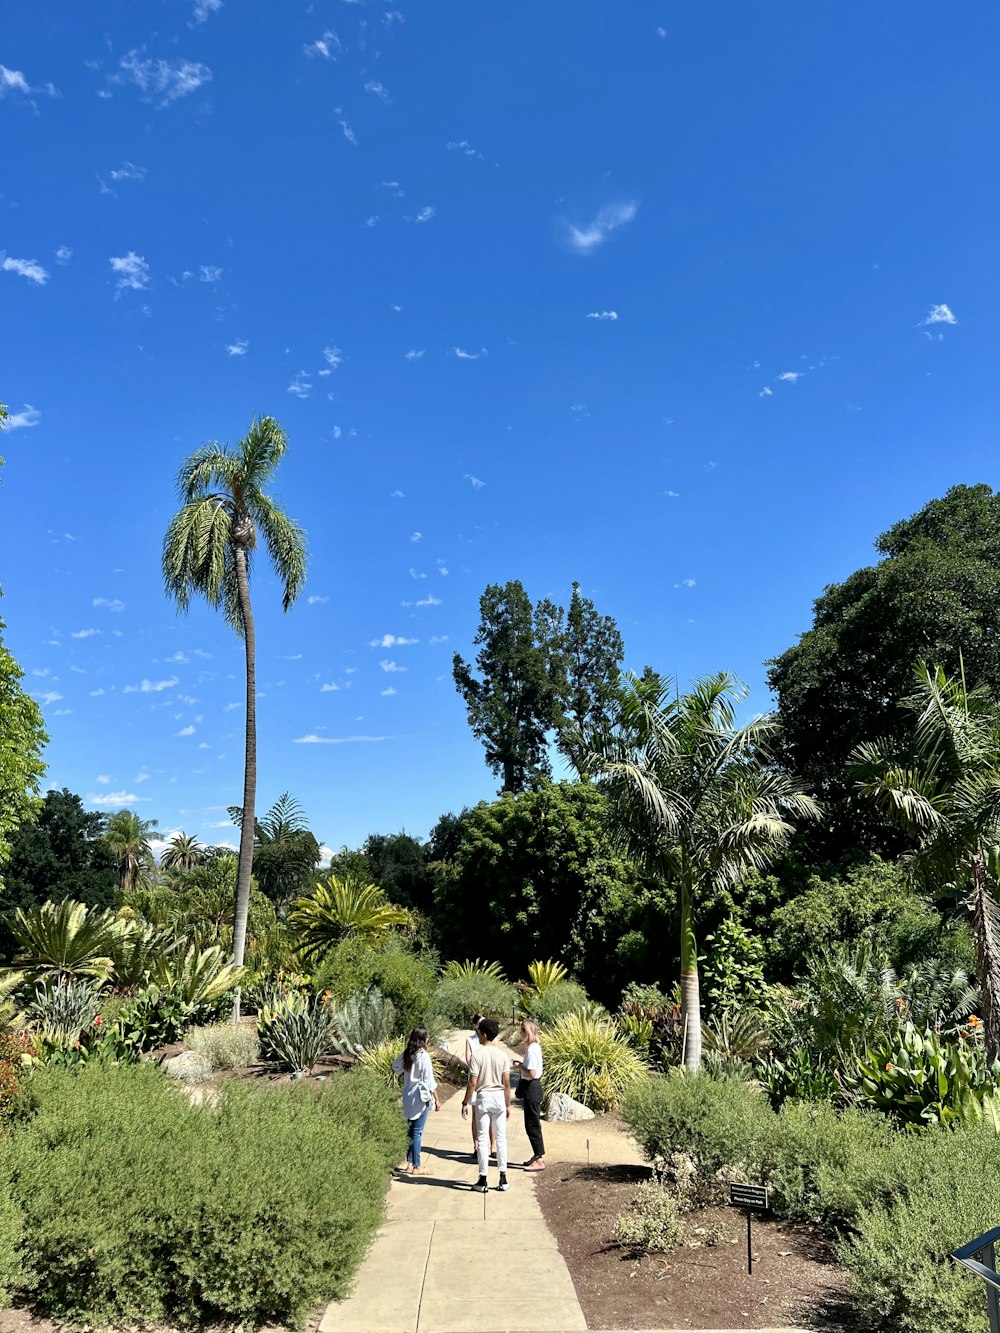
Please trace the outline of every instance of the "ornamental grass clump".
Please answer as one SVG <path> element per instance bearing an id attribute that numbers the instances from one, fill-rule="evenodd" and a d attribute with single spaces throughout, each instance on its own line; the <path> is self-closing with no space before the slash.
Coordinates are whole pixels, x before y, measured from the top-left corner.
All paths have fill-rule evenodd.
<path id="1" fill-rule="evenodd" d="M 242 1022 L 238 1024 L 226 1023 L 194 1028 L 186 1034 L 185 1043 L 187 1049 L 205 1058 L 211 1063 L 213 1070 L 229 1070 L 246 1067 L 258 1062 L 260 1058 L 260 1043 L 256 1027 L 253 1023 Z"/>
<path id="2" fill-rule="evenodd" d="M 545 1085 L 550 1094 L 564 1094 L 596 1111 L 615 1110 L 627 1095 L 649 1077 L 647 1068 L 612 1020 L 595 1018 L 579 1013 L 570 1013 L 559 1019 L 542 1033 L 542 1046 L 545 1064 Z"/>

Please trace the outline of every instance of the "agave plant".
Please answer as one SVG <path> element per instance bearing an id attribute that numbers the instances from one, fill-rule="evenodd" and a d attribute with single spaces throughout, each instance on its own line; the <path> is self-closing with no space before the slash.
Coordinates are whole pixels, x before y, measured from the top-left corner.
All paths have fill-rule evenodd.
<path id="1" fill-rule="evenodd" d="M 301 952 L 305 958 L 321 954 L 345 938 L 353 936 L 376 937 L 384 935 L 395 928 L 410 925 L 410 913 L 388 902 L 382 890 L 374 884 L 364 885 L 350 878 L 340 879 L 333 875 L 324 883 L 319 883 L 313 894 L 299 899 L 291 906 L 290 923 L 302 936 Z"/>
<path id="2" fill-rule="evenodd" d="M 720 1015 L 703 1025 L 703 1044 L 706 1050 L 717 1053 L 722 1060 L 749 1060 L 766 1053 L 770 1044 L 769 1031 L 758 1014 L 745 1012 L 740 1014 L 724 1011 Z"/>
<path id="3" fill-rule="evenodd" d="M 291 991 L 284 994 L 272 995 L 261 1005 L 258 1016 L 258 1027 L 262 1054 L 295 1073 L 311 1073 L 318 1061 L 325 1055 L 335 1052 L 345 1053 L 344 1043 L 337 1029 L 336 1012 L 320 995 L 302 996 L 300 992 Z"/>
<path id="4" fill-rule="evenodd" d="M 106 982 L 113 968 L 113 948 L 121 926 L 109 911 L 99 912 L 73 900 L 67 899 L 57 904 L 50 902 L 28 909 L 18 908 L 9 924 L 19 946 L 14 963 L 39 978 L 92 977 Z"/>
<path id="5" fill-rule="evenodd" d="M 388 1040 L 393 1034 L 396 1016 L 395 1007 L 376 985 L 366 991 L 355 994 L 336 1009 L 334 1016 L 335 1025 L 343 1041 L 353 1050 L 361 1052 Z"/>
<path id="6" fill-rule="evenodd" d="M 49 980 L 38 985 L 33 999 L 26 1009 L 26 1017 L 39 1028 L 42 1039 L 46 1045 L 62 1049 L 76 1045 L 83 1032 L 92 1028 L 100 1012 L 101 1002 L 98 986 L 91 980 L 67 978 L 55 983 Z"/>

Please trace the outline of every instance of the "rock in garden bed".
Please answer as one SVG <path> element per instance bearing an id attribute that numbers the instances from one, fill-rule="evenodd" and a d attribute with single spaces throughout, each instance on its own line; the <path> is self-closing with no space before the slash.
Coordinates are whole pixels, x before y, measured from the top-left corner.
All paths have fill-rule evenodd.
<path id="1" fill-rule="evenodd" d="M 753 1235 L 754 1274 L 747 1276 L 745 1215 L 728 1207 L 709 1207 L 682 1213 L 686 1243 L 667 1253 L 638 1256 L 613 1243 L 616 1218 L 629 1210 L 639 1185 L 652 1175 L 646 1167 L 587 1167 L 550 1162 L 545 1173 L 536 1177 L 537 1198 L 571 1273 L 589 1327 L 603 1329 L 756 1329 L 793 1325 L 821 1328 L 831 1333 L 846 1333 L 853 1328 L 846 1274 L 832 1262 L 825 1244 L 813 1227 L 755 1219 Z"/>

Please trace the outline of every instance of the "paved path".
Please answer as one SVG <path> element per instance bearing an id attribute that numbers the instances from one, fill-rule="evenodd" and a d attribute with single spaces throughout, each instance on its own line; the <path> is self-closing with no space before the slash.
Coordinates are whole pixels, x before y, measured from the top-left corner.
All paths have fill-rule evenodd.
<path id="1" fill-rule="evenodd" d="M 511 1165 L 511 1188 L 505 1195 L 492 1188 L 487 1196 L 471 1191 L 479 1171 L 471 1159 L 471 1129 L 461 1117 L 461 1094 L 430 1115 L 424 1137 L 424 1163 L 434 1175 L 417 1179 L 395 1178 L 390 1188 L 387 1220 L 359 1273 L 354 1292 L 345 1302 L 330 1304 L 320 1325 L 320 1333 L 488 1333 L 581 1333 L 587 1326 L 568 1269 L 544 1220 L 534 1193 L 534 1177 Z M 511 1114 L 508 1133 L 511 1163 L 520 1163 L 531 1155 L 519 1108 Z M 532 1293 L 530 1308 L 518 1299 L 522 1291 Z M 491 1186 L 497 1181 L 495 1166 L 490 1172 Z"/>

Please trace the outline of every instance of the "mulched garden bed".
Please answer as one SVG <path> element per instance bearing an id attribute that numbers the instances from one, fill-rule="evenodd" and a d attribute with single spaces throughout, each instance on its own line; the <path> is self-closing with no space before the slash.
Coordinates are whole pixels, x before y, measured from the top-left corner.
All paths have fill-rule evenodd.
<path id="1" fill-rule="evenodd" d="M 536 1177 L 539 1203 L 569 1269 L 590 1329 L 755 1329 L 794 1324 L 841 1333 L 854 1330 L 846 1275 L 833 1261 L 820 1235 L 810 1226 L 755 1219 L 753 1227 L 754 1275 L 747 1276 L 745 1214 L 728 1207 L 707 1207 L 684 1214 L 689 1242 L 670 1252 L 637 1257 L 612 1242 L 617 1215 L 629 1210 L 637 1185 L 651 1175 L 646 1167 L 585 1167 L 548 1162 L 546 1171 Z M 704 1239 L 721 1225 L 725 1232 L 719 1244 L 707 1245 Z"/>

